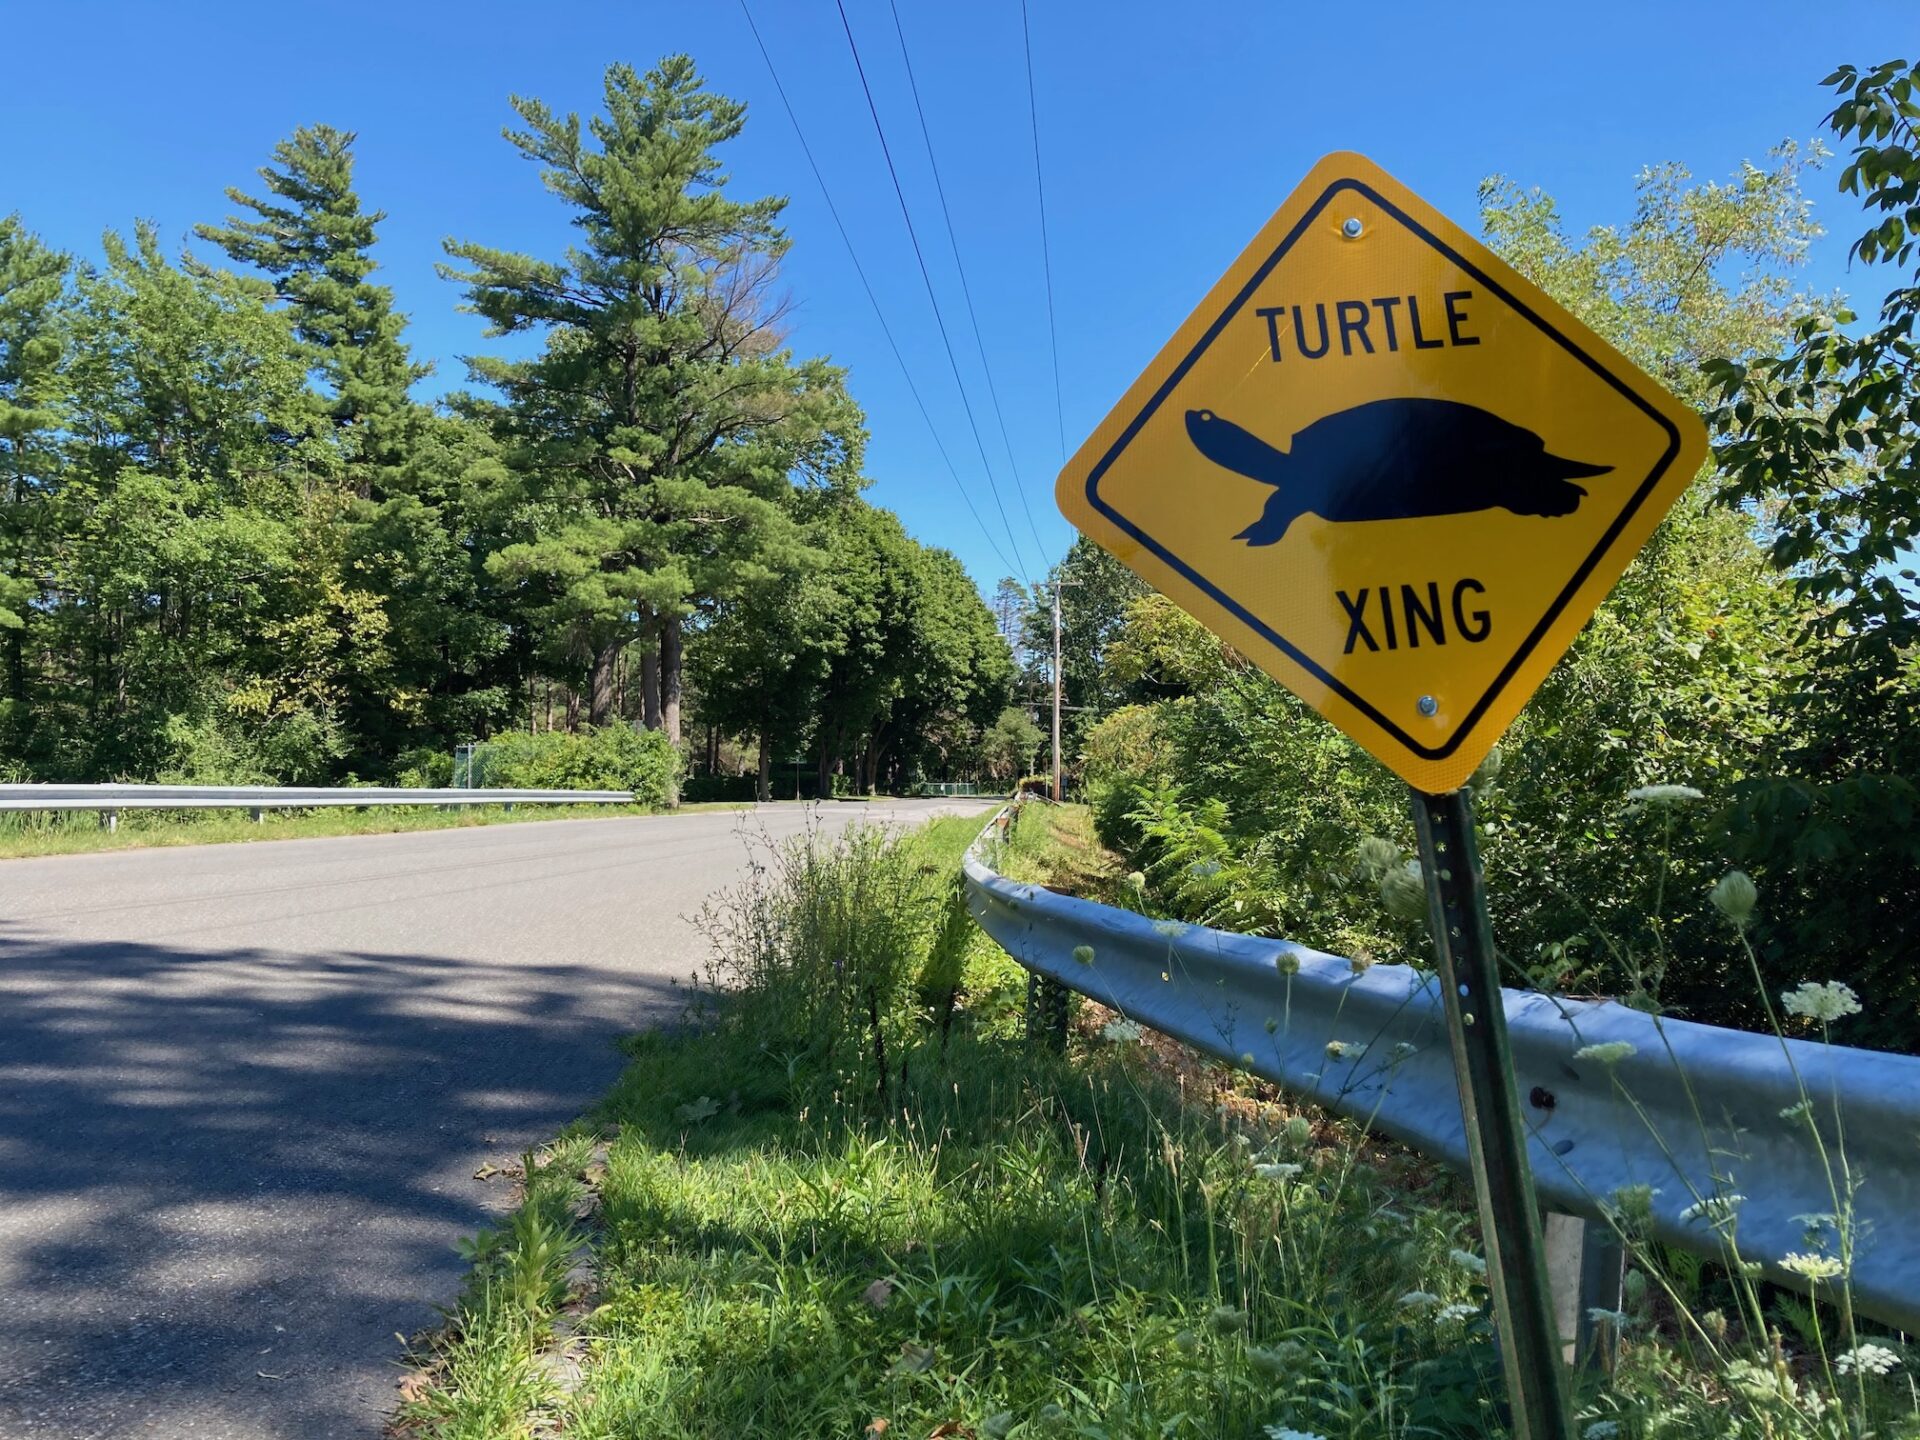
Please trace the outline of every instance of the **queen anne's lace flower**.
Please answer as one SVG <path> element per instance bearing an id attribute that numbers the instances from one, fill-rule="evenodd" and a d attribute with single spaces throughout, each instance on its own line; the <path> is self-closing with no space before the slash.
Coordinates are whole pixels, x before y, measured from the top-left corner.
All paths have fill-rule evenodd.
<path id="1" fill-rule="evenodd" d="M 1595 1324 L 1611 1325 L 1617 1330 L 1625 1329 L 1631 1322 L 1631 1317 L 1625 1311 L 1595 1307 L 1588 1310 L 1588 1319 Z"/>
<path id="2" fill-rule="evenodd" d="M 1383 903 L 1390 914 L 1405 920 L 1416 920 L 1425 916 L 1427 907 L 1426 888 L 1420 864 L 1417 860 L 1409 860 L 1401 867 L 1387 871 L 1380 879 L 1379 889 Z"/>
<path id="3" fill-rule="evenodd" d="M 1316 1432 L 1302 1431 L 1278 1424 L 1272 1424 L 1262 1427 L 1266 1440 L 1326 1440 Z"/>
<path id="4" fill-rule="evenodd" d="M 1626 798 L 1630 804 L 1637 804 L 1657 807 L 1678 805 L 1704 799 L 1703 792 L 1691 786 L 1672 784 L 1657 784 L 1637 788 L 1629 792 Z"/>
<path id="5" fill-rule="evenodd" d="M 1477 1275 L 1485 1275 L 1487 1268 L 1487 1262 L 1481 1257 L 1461 1249 L 1454 1249 L 1449 1252 L 1449 1259 L 1459 1267 Z"/>
<path id="6" fill-rule="evenodd" d="M 1620 1433 L 1619 1422 L 1612 1420 L 1598 1420 L 1587 1426 L 1582 1432 L 1582 1440 L 1614 1440 Z"/>
<path id="7" fill-rule="evenodd" d="M 1302 1173 L 1303 1168 L 1300 1164 L 1287 1162 L 1259 1163 L 1254 1166 L 1254 1173 L 1262 1179 L 1283 1181 L 1292 1179 Z"/>
<path id="8" fill-rule="evenodd" d="M 1472 1318 L 1480 1313 L 1480 1307 L 1466 1303 L 1457 1302 L 1444 1306 L 1435 1314 L 1436 1323 L 1448 1323 Z"/>
<path id="9" fill-rule="evenodd" d="M 1684 1208 L 1678 1217 L 1683 1221 L 1707 1220 L 1711 1223 L 1717 1223 L 1732 1216 L 1734 1212 L 1747 1198 L 1737 1192 L 1710 1196 Z"/>
<path id="10" fill-rule="evenodd" d="M 1421 1310 L 1432 1309 L 1442 1304 L 1441 1297 L 1430 1292 L 1419 1290 L 1412 1290 L 1400 1296 L 1397 1303 L 1400 1308 L 1412 1310 Z"/>
<path id="11" fill-rule="evenodd" d="M 1834 1358 L 1834 1368 L 1842 1375 L 1857 1372 L 1865 1374 L 1885 1375 L 1900 1364 L 1900 1358 L 1896 1352 L 1886 1347 L 1869 1342 L 1860 1344 Z"/>
<path id="12" fill-rule="evenodd" d="M 1782 992 L 1782 1004 L 1787 1012 L 1824 1024 L 1861 1012 L 1862 1007 L 1855 992 L 1842 982 L 1804 982 L 1793 991 Z"/>
<path id="13" fill-rule="evenodd" d="M 1102 1035 L 1106 1040 L 1116 1043 L 1138 1043 L 1142 1036 L 1142 1029 L 1137 1023 L 1123 1019 L 1117 1019 L 1107 1023 L 1103 1028 Z"/>
<path id="14" fill-rule="evenodd" d="M 1819 1281 L 1836 1278 L 1843 1273 L 1844 1268 L 1839 1260 L 1829 1255 L 1797 1252 L 1791 1252 L 1780 1259 L 1780 1268 L 1809 1280 Z"/>
<path id="15" fill-rule="evenodd" d="M 1744 927 L 1752 916 L 1758 900 L 1757 886 L 1745 872 L 1735 870 L 1724 876 L 1713 886 L 1709 896 L 1710 902 L 1737 926 Z"/>

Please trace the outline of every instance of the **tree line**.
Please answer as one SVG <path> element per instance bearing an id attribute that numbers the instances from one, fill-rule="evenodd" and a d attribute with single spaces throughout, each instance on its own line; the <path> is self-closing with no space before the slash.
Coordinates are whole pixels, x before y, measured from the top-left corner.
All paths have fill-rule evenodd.
<path id="1" fill-rule="evenodd" d="M 600 112 L 586 119 L 516 96 L 507 137 L 566 215 L 574 243 L 547 257 L 449 239 L 441 272 L 495 338 L 531 335 L 538 348 L 468 359 L 472 387 L 429 404 L 413 397 L 432 369 L 413 355 L 391 290 L 375 279 L 380 211 L 366 208 L 354 187 L 353 133 L 316 124 L 279 143 L 255 186 L 228 190 L 234 213 L 193 229 L 200 248 L 170 254 L 151 223 L 105 237 L 103 261 L 88 264 L 47 246 L 17 216 L 0 219 L 0 760 L 13 778 L 290 782 L 429 777 L 458 742 L 517 731 L 546 735 L 631 723 L 710 769 L 743 750 L 765 794 L 772 765 L 804 752 L 815 785 L 903 785 L 920 773 L 971 773 L 1008 699 L 1013 665 L 990 612 L 954 555 L 916 542 L 894 516 L 863 501 L 865 420 L 840 367 L 787 345 L 779 267 L 790 243 L 779 198 L 733 196 L 719 154 L 744 128 L 744 106 L 707 89 L 686 56 L 607 69 Z"/>

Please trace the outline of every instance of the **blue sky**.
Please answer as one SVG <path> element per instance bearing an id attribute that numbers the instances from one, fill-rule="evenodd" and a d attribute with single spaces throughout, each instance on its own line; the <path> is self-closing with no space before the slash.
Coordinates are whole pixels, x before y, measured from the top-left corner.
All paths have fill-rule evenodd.
<path id="1" fill-rule="evenodd" d="M 1062 448 L 1077 445 L 1312 162 L 1332 149 L 1362 150 L 1464 224 L 1481 177 L 1498 172 L 1555 194 L 1572 228 L 1628 219 L 1637 170 L 1670 159 L 1717 179 L 1783 139 L 1815 136 L 1826 107 L 1817 82 L 1840 61 L 1867 63 L 1910 52 L 1917 36 L 1909 3 L 1512 5 L 1224 3 L 1171 6 L 1127 0 L 1030 0 L 1062 383 L 1056 420 L 1018 0 L 897 0 L 1012 444 L 1010 465 L 974 351 L 886 0 L 846 0 L 1012 527 L 1003 531 L 910 248 L 832 0 L 754 0 L 754 14 L 947 450 L 992 532 L 991 544 L 958 495 L 861 290 L 735 0 L 569 5 L 562 13 L 480 0 L 458 8 L 338 2 L 318 12 L 225 3 L 79 3 L 0 6 L 11 64 L 0 94 L 0 202 L 55 244 L 95 257 L 101 231 L 152 218 L 175 246 L 193 223 L 223 218 L 225 185 L 248 185 L 275 141 L 300 123 L 357 129 L 363 200 L 388 212 L 379 259 L 442 390 L 465 383 L 460 356 L 486 349 L 480 326 L 433 270 L 445 235 L 554 256 L 567 241 L 565 213 L 501 138 L 510 92 L 538 96 L 560 110 L 595 108 L 604 64 L 692 52 L 713 86 L 750 103 L 749 127 L 727 157 L 739 192 L 790 194 L 792 343 L 845 364 L 872 426 L 871 493 L 925 539 L 955 549 L 987 588 L 1010 565 L 1035 576 L 1072 538 L 1050 499 Z M 1826 171 L 1810 187 L 1834 233 L 1811 256 L 1806 282 L 1876 300 L 1890 278 L 1846 271 L 1854 214 Z"/>

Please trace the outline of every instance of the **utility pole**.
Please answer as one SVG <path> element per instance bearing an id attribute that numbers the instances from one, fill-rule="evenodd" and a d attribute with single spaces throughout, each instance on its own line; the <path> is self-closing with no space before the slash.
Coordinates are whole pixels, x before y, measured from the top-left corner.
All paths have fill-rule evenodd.
<path id="1" fill-rule="evenodd" d="M 1057 804 L 1064 799 L 1063 786 L 1061 744 L 1062 677 L 1061 672 L 1061 582 L 1057 575 L 1052 586 L 1053 655 L 1052 756 L 1053 765 L 1052 798 Z"/>

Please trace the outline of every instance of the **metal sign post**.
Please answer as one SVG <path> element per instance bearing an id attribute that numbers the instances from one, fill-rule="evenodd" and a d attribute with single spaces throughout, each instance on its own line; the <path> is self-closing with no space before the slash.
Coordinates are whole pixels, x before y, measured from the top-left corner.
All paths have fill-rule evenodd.
<path id="1" fill-rule="evenodd" d="M 1444 794 L 1411 791 L 1435 952 L 1482 1231 L 1487 1270 L 1516 1440 L 1570 1440 L 1572 1432 L 1563 1390 L 1561 1343 L 1555 1327 L 1539 1213 L 1526 1152 L 1527 1134 L 1514 1084 L 1496 954 L 1492 940 L 1473 828 L 1470 792 L 1464 789 Z"/>

